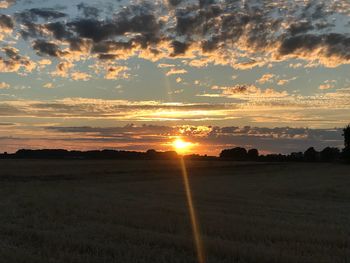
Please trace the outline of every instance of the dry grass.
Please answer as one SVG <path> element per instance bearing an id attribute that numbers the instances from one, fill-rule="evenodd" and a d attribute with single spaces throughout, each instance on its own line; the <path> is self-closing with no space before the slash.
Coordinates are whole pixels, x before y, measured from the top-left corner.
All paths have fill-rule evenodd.
<path id="1" fill-rule="evenodd" d="M 92 262 L 150 262 L 155 263 L 196 262 L 186 203 L 178 162 L 160 161 L 29 161 L 1 160 L 0 165 L 0 262 L 42 263 L 55 262 L 69 263 Z M 350 262 L 349 236 L 350 232 L 350 175 L 348 166 L 329 164 L 239 164 L 220 162 L 190 162 L 188 166 L 196 206 L 205 245 L 208 263 L 223 262 L 279 262 L 328 262 L 341 263 Z"/>

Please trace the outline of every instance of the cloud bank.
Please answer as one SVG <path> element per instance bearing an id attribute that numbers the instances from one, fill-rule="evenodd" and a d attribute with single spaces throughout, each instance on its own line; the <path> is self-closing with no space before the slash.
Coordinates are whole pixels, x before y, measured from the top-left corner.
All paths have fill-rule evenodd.
<path id="1" fill-rule="evenodd" d="M 38 55 L 47 58 L 73 61 L 90 58 L 114 62 L 134 57 L 138 57 L 155 61 L 165 58 L 184 58 L 194 65 L 222 64 L 242 69 L 265 65 L 274 62 L 297 58 L 331 67 L 349 63 L 350 59 L 349 13 L 350 5 L 348 1 L 337 0 L 317 1 L 291 1 L 287 0 L 273 1 L 231 1 L 227 0 L 193 1 L 188 0 L 156 1 L 144 1 L 122 2 L 110 10 L 98 6 L 91 0 L 69 8 L 75 8 L 76 12 L 67 12 L 68 7 L 40 7 L 26 8 L 6 15 L 0 15 L 0 37 L 4 38 L 9 34 L 20 34 Z M 9 7 L 15 1 L 2 1 L 0 6 Z M 1 70 L 12 71 L 13 67 L 10 63 Z M 11 6 L 18 8 L 20 3 Z M 200 58 L 201 64 L 196 63 Z M 342 21 L 339 25 L 335 21 Z"/>

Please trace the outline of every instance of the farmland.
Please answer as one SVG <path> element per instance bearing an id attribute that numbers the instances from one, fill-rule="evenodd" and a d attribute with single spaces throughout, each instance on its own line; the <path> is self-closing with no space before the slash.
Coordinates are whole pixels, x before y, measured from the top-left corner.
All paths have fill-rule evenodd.
<path id="1" fill-rule="evenodd" d="M 179 160 L 167 161 L 138 161 L 38 160 L 0 160 L 0 254 L 1 262 L 45 263 L 50 262 L 60 263 L 105 262 L 153 262 L 158 263 L 197 262 Z M 350 262 L 350 175 L 348 166 L 339 164 L 285 163 L 247 163 L 216 161 L 187 161 L 187 167 L 206 257 L 207 263 L 226 262 L 256 263 L 273 262 Z"/>

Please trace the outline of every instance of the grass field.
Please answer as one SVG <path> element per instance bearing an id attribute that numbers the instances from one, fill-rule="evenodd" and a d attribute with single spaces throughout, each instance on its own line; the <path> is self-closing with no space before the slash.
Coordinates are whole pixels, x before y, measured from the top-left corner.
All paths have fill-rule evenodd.
<path id="1" fill-rule="evenodd" d="M 196 262 L 196 258 L 180 166 L 177 161 L 54 161 L 0 160 L 0 262 L 46 263 L 51 262 L 69 263 L 96 262 L 148 262 L 153 263 Z M 338 164 L 276 164 L 213 162 L 198 162 L 187 162 L 196 210 L 200 223 L 207 263 L 223 262 L 258 263 L 317 262 L 350 263 L 350 167 Z"/>

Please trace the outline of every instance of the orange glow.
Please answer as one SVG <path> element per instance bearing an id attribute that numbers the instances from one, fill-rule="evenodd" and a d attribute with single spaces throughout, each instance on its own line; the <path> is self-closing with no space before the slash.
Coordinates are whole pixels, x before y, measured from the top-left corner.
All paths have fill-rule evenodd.
<path id="1" fill-rule="evenodd" d="M 178 138 L 172 143 L 172 144 L 175 149 L 178 153 L 185 153 L 189 151 L 192 146 L 193 148 L 193 143 L 182 140 L 184 139 Z"/>

